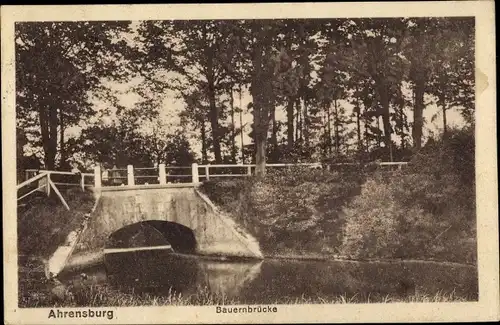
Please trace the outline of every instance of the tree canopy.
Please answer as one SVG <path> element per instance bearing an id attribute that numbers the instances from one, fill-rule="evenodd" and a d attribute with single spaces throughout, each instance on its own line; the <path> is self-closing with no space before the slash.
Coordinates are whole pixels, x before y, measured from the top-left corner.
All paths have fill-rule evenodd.
<path id="1" fill-rule="evenodd" d="M 122 165 L 186 164 L 196 160 L 203 163 L 256 162 L 258 175 L 264 175 L 266 161 L 287 162 L 329 160 L 402 160 L 419 151 L 423 144 L 425 127 L 440 118 L 442 134 L 448 133 L 450 109 L 462 114 L 464 126 L 474 126 L 474 20 L 466 18 L 371 18 L 364 19 L 194 20 L 187 21 L 95 22 L 28 22 L 16 24 L 16 101 L 18 154 L 31 159 L 18 159 L 19 169 L 33 164 L 33 157 L 38 157 L 45 169 L 66 168 L 71 161 L 88 166 L 93 164 Z M 177 129 L 160 121 L 172 100 L 181 103 Z M 431 119 L 425 117 L 427 108 L 433 105 L 439 108 Z M 117 90 L 117 85 L 128 85 L 125 90 Z"/>

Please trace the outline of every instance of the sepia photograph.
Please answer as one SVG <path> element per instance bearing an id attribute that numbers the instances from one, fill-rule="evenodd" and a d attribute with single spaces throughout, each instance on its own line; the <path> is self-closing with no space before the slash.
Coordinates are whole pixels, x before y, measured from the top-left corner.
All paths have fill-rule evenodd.
<path id="1" fill-rule="evenodd" d="M 471 303 L 477 308 L 487 295 L 496 299 L 488 302 L 489 317 L 498 318 L 498 232 L 497 194 L 484 189 L 496 189 L 495 92 L 494 55 L 478 53 L 479 13 L 491 9 L 487 2 L 463 2 L 483 8 L 467 14 L 414 14 L 399 9 L 389 16 L 345 16 L 331 9 L 330 14 L 300 16 L 299 6 L 293 7 L 298 16 L 231 14 L 230 7 L 206 5 L 216 11 L 203 17 L 203 5 L 194 14 L 154 15 L 160 6 L 151 6 L 153 16 L 131 16 L 132 7 L 113 14 L 92 16 L 99 8 L 77 10 L 67 18 L 29 19 L 20 6 L 9 8 L 21 19 L 9 19 L 9 30 L 3 29 L 8 10 L 2 9 L 2 34 L 9 34 L 9 50 L 2 36 L 2 70 L 9 65 L 9 83 L 2 83 L 3 174 L 12 175 L 3 185 L 4 199 L 4 243 L 13 249 L 3 252 L 13 279 L 8 296 L 14 309 L 10 322 L 77 323 L 128 323 L 121 307 L 141 307 L 127 312 L 141 322 L 258 322 L 262 314 L 274 323 L 285 313 L 281 306 L 325 306 L 396 309 L 402 306 L 433 306 Z M 195 319 L 175 307 L 211 307 Z M 179 316 L 161 319 L 161 309 L 150 313 L 148 307 L 174 308 Z M 487 286 L 494 292 L 484 294 L 479 281 L 495 268 Z M 315 321 L 313 307 L 307 317 L 297 312 L 293 321 Z M 35 312 L 39 319 L 24 319 L 23 310 Z M 492 70 L 477 72 L 479 58 Z M 478 238 L 485 227 L 494 235 Z M 407 319 L 425 320 L 416 314 Z M 479 95 L 489 96 L 479 104 Z M 351 8 L 362 4 L 342 4 Z"/>

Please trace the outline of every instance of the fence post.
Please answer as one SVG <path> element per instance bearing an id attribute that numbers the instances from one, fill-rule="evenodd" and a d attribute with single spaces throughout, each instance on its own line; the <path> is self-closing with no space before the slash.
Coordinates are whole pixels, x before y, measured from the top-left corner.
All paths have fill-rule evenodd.
<path id="1" fill-rule="evenodd" d="M 208 163 L 205 167 L 205 173 L 206 179 L 208 182 L 209 178 L 209 165 Z"/>
<path id="2" fill-rule="evenodd" d="M 252 174 L 251 166 L 248 166 L 247 169 L 247 175 L 249 176 L 253 175 Z"/>
<path id="3" fill-rule="evenodd" d="M 85 176 L 82 172 L 81 177 L 81 188 L 83 192 L 85 189 L 85 182 L 84 178 L 85 180 Z"/>
<path id="4" fill-rule="evenodd" d="M 50 173 L 47 173 L 47 184 L 46 188 L 47 196 L 50 196 L 50 187 L 51 189 L 50 182 Z"/>
<path id="5" fill-rule="evenodd" d="M 127 185 L 131 186 L 135 185 L 134 175 L 133 166 L 134 165 L 127 165 Z"/>
<path id="6" fill-rule="evenodd" d="M 165 164 L 159 164 L 158 169 L 159 167 L 159 183 L 162 184 L 166 184 L 166 173 Z"/>
<path id="7" fill-rule="evenodd" d="M 94 167 L 94 188 L 99 189 L 97 188 L 101 188 L 102 185 L 101 180 L 101 169 L 100 165 L 98 165 Z"/>
<path id="8" fill-rule="evenodd" d="M 198 165 L 197 163 L 193 163 L 192 166 L 192 183 L 196 184 L 199 183 L 199 176 L 198 169 Z"/>

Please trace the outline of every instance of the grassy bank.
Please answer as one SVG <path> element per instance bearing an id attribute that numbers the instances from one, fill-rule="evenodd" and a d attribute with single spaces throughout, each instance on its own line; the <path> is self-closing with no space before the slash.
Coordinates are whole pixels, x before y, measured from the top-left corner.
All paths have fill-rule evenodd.
<path id="1" fill-rule="evenodd" d="M 136 294 L 121 292 L 106 286 L 90 286 L 82 288 L 70 287 L 61 287 L 55 290 L 40 293 L 36 296 L 32 296 L 30 301 L 24 301 L 24 307 L 102 307 L 107 306 L 120 307 L 143 306 L 200 306 L 252 304 L 251 302 L 235 299 L 229 299 L 223 295 L 210 293 L 207 288 L 200 288 L 196 293 L 189 295 L 184 295 L 172 292 L 167 295 L 159 296 L 148 294 Z M 286 297 L 273 301 L 258 303 L 289 304 L 335 304 L 358 303 L 382 303 L 405 302 L 460 302 L 471 301 L 465 297 L 458 296 L 454 292 L 448 293 L 439 292 L 434 294 L 416 293 L 403 298 L 389 295 L 372 294 L 360 295 L 351 295 L 343 294 L 332 297 L 308 297 L 292 298 Z"/>
<path id="2" fill-rule="evenodd" d="M 47 197 L 43 194 L 33 197 L 23 206 L 19 206 L 17 215 L 18 225 L 18 250 L 19 254 L 18 267 L 19 302 L 21 306 L 32 306 L 40 301 L 44 301 L 48 299 L 47 291 L 49 286 L 45 273 L 45 263 L 59 246 L 64 243 L 68 234 L 78 228 L 85 218 L 85 214 L 90 212 L 94 203 L 92 193 L 74 189 L 61 192 L 71 210 L 67 211 L 57 197 Z"/>
<path id="3" fill-rule="evenodd" d="M 377 171 L 358 170 L 332 172 L 305 168 L 295 168 L 277 171 L 271 169 L 264 179 L 224 179 L 204 183 L 202 189 L 210 198 L 235 218 L 258 239 L 264 254 L 269 256 L 282 255 L 342 256 L 355 259 L 428 259 L 473 264 L 476 260 L 476 228 L 474 162 L 474 138 L 469 131 L 451 133 L 445 140 L 431 142 L 413 158 L 410 165 L 402 170 L 389 173 Z"/>
<path id="4" fill-rule="evenodd" d="M 224 210 L 229 213 L 254 236 L 258 239 L 264 255 L 301 255 L 313 253 L 318 253 L 324 255 L 332 255 L 339 254 L 338 249 L 342 241 L 342 234 L 341 230 L 345 222 L 342 208 L 345 204 L 359 193 L 363 179 L 358 172 L 336 173 L 297 167 L 288 169 L 270 171 L 266 178 L 261 180 L 253 178 L 209 181 L 203 184 L 202 189 L 210 198 Z"/>
<path id="5" fill-rule="evenodd" d="M 83 192 L 79 189 L 73 189 L 61 192 L 70 208 L 70 212 L 65 208 L 59 199 L 54 193 L 51 197 L 41 194 L 34 197 L 24 206 L 18 207 L 18 247 L 19 255 L 36 256 L 43 258 L 48 258 L 55 250 L 60 245 L 64 242 L 68 234 L 79 227 L 83 221 L 85 214 L 90 212 L 95 201 L 91 192 Z"/>

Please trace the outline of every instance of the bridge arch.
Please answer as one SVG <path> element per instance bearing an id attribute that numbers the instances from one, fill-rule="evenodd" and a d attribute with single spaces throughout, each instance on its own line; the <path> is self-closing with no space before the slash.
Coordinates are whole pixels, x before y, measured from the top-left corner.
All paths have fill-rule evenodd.
<path id="1" fill-rule="evenodd" d="M 98 198 L 85 230 L 78 243 L 79 251 L 110 253 L 106 248 L 147 247 L 170 244 L 174 250 L 180 253 L 193 253 L 205 255 L 223 255 L 262 258 L 258 242 L 232 219 L 218 210 L 213 203 L 195 188 L 182 186 L 163 186 L 153 187 L 127 187 L 103 190 L 97 193 Z"/>
<path id="2" fill-rule="evenodd" d="M 197 244 L 193 230 L 187 226 L 174 222 L 162 220 L 148 220 L 131 223 L 116 230 L 109 235 L 105 243 L 104 265 L 108 277 L 111 282 L 121 284 L 133 283 L 141 288 L 140 290 L 157 290 L 157 288 L 168 288 L 177 291 L 182 291 L 192 286 L 199 277 L 199 268 L 194 258 L 182 259 L 177 253 L 189 254 L 196 252 Z M 170 245 L 173 249 L 153 249 L 157 247 L 163 247 Z M 127 250 L 131 248 L 141 248 L 137 250 Z"/>
<path id="3" fill-rule="evenodd" d="M 171 245 L 173 250 L 180 253 L 195 253 L 197 248 L 197 243 L 194 231 L 190 228 L 179 223 L 163 220 L 146 220 L 129 224 L 122 227 L 111 233 L 108 237 L 105 244 L 105 249 L 115 249 L 141 247 L 149 247 Z"/>

